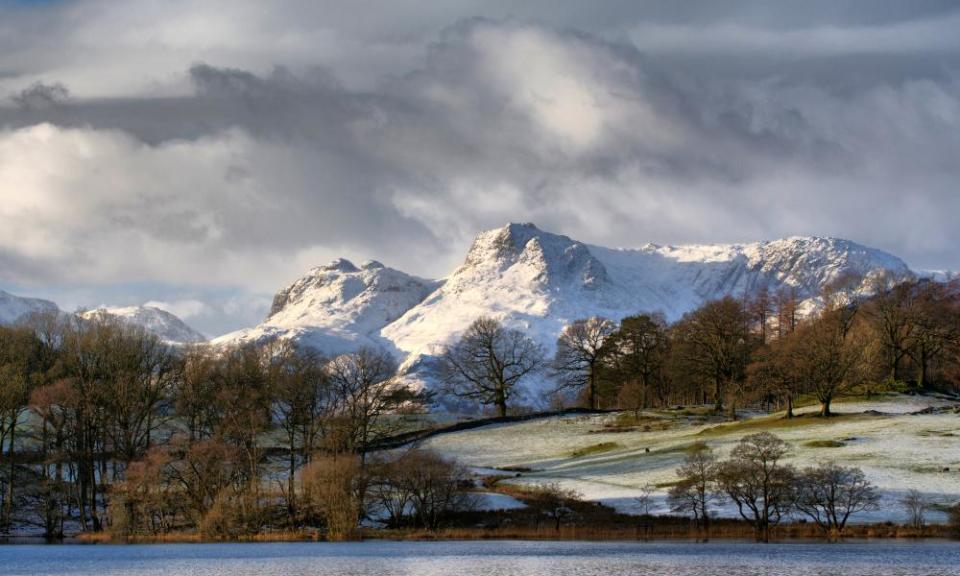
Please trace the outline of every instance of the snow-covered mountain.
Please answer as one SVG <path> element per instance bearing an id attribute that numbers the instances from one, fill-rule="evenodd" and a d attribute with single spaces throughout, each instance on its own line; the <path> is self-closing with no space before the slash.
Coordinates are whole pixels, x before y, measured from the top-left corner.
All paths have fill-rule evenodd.
<path id="1" fill-rule="evenodd" d="M 383 330 L 383 335 L 408 358 L 404 365 L 413 366 L 423 356 L 436 355 L 480 314 L 491 315 L 526 331 L 550 352 L 563 327 L 577 319 L 598 314 L 615 320 L 642 311 L 663 313 L 673 321 L 707 300 L 754 291 L 764 286 L 773 291 L 783 287 L 795 288 L 806 309 L 814 308 L 820 288 L 848 274 L 864 278 L 855 289 L 865 289 L 870 276 L 885 272 L 901 277 L 911 274 L 906 264 L 892 255 L 839 239 L 803 237 L 747 244 L 663 246 L 649 244 L 638 249 L 612 249 L 580 243 L 565 236 L 543 232 L 531 224 L 513 224 L 478 235 L 461 267 L 433 294 Z"/>
<path id="2" fill-rule="evenodd" d="M 315 267 L 305 276 L 278 292 L 274 298 L 270 313 L 265 322 L 256 327 L 231 333 L 213 340 L 213 345 L 229 345 L 268 341 L 275 338 L 288 338 L 330 353 L 348 351 L 363 346 L 391 347 L 390 342 L 381 337 L 381 330 L 416 305 L 437 288 L 438 282 L 415 277 L 385 266 L 377 261 L 368 261 L 358 267 L 346 259 L 338 259 L 325 266 Z"/>
<path id="3" fill-rule="evenodd" d="M 59 311 L 58 305 L 50 301 L 41 299 L 16 296 L 0 289 L 0 324 L 14 324 L 28 315 L 35 312 L 51 312 L 55 313 Z"/>
<path id="4" fill-rule="evenodd" d="M 189 326 L 177 316 L 162 309 L 150 306 L 130 306 L 128 307 L 103 307 L 79 313 L 81 316 L 88 319 L 100 316 L 114 317 L 123 322 L 141 327 L 165 341 L 172 344 L 184 344 L 204 342 L 208 339 L 203 335 Z"/>
<path id="5" fill-rule="evenodd" d="M 672 321 L 709 299 L 752 292 L 764 286 L 773 292 L 783 287 L 795 287 L 803 308 L 814 309 L 823 286 L 848 275 L 863 279 L 852 290 L 866 290 L 870 277 L 883 273 L 903 278 L 912 274 L 904 262 L 888 253 L 834 238 L 800 237 L 746 244 L 663 246 L 649 244 L 636 249 L 615 249 L 584 244 L 567 237 L 545 232 L 530 224 L 512 224 L 477 235 L 462 265 L 442 282 L 422 280 L 372 262 L 358 268 L 343 259 L 313 271 L 276 295 L 270 317 L 261 326 L 220 337 L 213 343 L 230 344 L 274 338 L 290 338 L 332 354 L 367 344 L 382 345 L 396 354 L 407 374 L 415 380 L 429 370 L 429 360 L 437 355 L 480 315 L 489 315 L 526 332 L 551 352 L 562 328 L 576 319 L 598 314 L 615 320 L 640 312 L 662 312 Z"/>

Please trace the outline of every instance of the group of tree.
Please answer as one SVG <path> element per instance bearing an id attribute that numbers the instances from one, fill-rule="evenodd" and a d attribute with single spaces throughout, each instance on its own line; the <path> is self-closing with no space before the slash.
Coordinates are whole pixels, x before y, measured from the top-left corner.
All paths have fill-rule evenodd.
<path id="1" fill-rule="evenodd" d="M 174 531 L 197 531 L 211 538 L 255 533 L 267 526 L 291 528 L 318 527 L 335 539 L 353 536 L 360 518 L 385 495 L 384 482 L 410 493 L 412 505 L 397 512 L 392 519 L 436 527 L 446 513 L 465 504 L 462 470 L 453 463 L 418 451 L 391 463 L 366 457 L 377 440 L 395 433 L 407 412 L 422 409 L 425 399 L 397 382 L 395 359 L 387 352 L 367 348 L 330 358 L 283 342 L 227 349 L 171 346 L 140 328 L 106 317 L 36 315 L 20 326 L 0 329 L 0 533 L 35 524 L 50 538 L 62 537 L 67 523 L 86 531 L 107 530 L 117 535 L 159 534 Z M 419 477 L 403 476 L 409 466 Z"/>
<path id="2" fill-rule="evenodd" d="M 809 518 L 829 537 L 841 537 L 852 514 L 878 509 L 880 495 L 860 469 L 828 463 L 800 470 L 784 462 L 790 449 L 787 443 L 768 431 L 743 437 L 726 460 L 719 460 L 709 446 L 699 441 L 688 449 L 683 465 L 677 470 L 678 480 L 669 491 L 668 499 L 673 511 L 690 515 L 700 528 L 708 533 L 711 507 L 726 502 L 733 503 L 741 517 L 753 526 L 756 538 L 761 541 L 769 541 L 771 529 L 793 512 Z"/>
<path id="3" fill-rule="evenodd" d="M 897 282 L 878 276 L 866 295 L 852 289 L 860 283 L 841 278 L 818 295 L 816 311 L 801 311 L 796 290 L 785 290 L 772 294 L 761 288 L 742 298 L 727 297 L 709 301 L 671 324 L 658 314 L 638 314 L 615 322 L 598 316 L 573 321 L 560 333 L 552 360 L 527 334 L 485 316 L 475 321 L 441 358 L 441 378 L 448 393 L 494 407 L 501 417 L 518 406 L 511 403 L 522 380 L 555 380 L 554 393 L 593 409 L 607 408 L 635 410 L 684 404 L 708 404 L 735 417 L 737 408 L 746 404 L 768 408 L 782 408 L 792 418 L 794 401 L 801 396 L 817 399 L 823 416 L 829 416 L 832 401 L 850 390 L 869 396 L 883 387 L 925 391 L 936 389 L 957 391 L 960 380 L 960 281 L 941 282 L 923 279 Z"/>

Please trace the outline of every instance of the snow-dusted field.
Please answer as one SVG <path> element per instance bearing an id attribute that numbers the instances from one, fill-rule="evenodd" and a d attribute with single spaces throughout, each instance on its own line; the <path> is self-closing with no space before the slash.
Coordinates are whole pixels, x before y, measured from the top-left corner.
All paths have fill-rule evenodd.
<path id="1" fill-rule="evenodd" d="M 703 423 L 691 418 L 651 413 L 652 423 L 648 431 L 641 428 L 618 433 L 603 427 L 616 419 L 615 415 L 557 417 L 514 424 L 498 425 L 432 437 L 423 445 L 474 467 L 481 473 L 490 473 L 492 469 L 512 468 L 522 470 L 519 477 L 507 481 L 521 483 L 556 482 L 581 493 L 586 499 L 602 501 L 628 513 L 640 511 L 637 499 L 645 485 L 653 485 L 652 513 L 666 513 L 665 495 L 669 484 L 676 479 L 675 469 L 682 461 L 684 449 L 697 440 L 705 440 L 723 458 L 743 435 L 767 429 L 777 434 L 793 446 L 790 462 L 801 468 L 829 460 L 862 468 L 884 497 L 880 510 L 857 517 L 859 521 L 902 520 L 906 517 L 899 501 L 908 489 L 918 489 L 932 501 L 946 503 L 960 501 L 960 415 L 955 413 L 915 414 L 928 407 L 950 407 L 955 403 L 937 398 L 896 396 L 864 402 L 837 402 L 833 410 L 843 416 L 830 420 L 804 418 L 787 423 L 777 416 L 731 424 Z M 842 441 L 843 447 L 824 448 L 807 445 L 815 441 Z M 727 516 L 736 513 L 730 506 L 721 506 L 716 513 Z M 592 448 L 598 451 L 580 456 L 574 453 Z M 937 512 L 930 512 L 930 520 L 943 518 Z"/>

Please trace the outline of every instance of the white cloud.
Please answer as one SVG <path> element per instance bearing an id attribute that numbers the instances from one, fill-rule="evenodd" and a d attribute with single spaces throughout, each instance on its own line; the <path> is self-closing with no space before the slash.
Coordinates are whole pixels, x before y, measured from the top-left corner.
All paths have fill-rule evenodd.
<path id="1" fill-rule="evenodd" d="M 808 24 L 790 27 L 719 21 L 673 22 L 625 17 L 598 35 L 541 23 L 561 16 L 538 5 L 542 18 L 449 23 L 484 9 L 480 4 L 434 5 L 426 15 L 399 1 L 358 23 L 349 7 L 294 1 L 280 7 L 252 2 L 131 2 L 109 9 L 102 0 L 87 0 L 43 9 L 55 25 L 25 11 L 0 21 L 0 92 L 24 97 L 0 103 L 0 282 L 25 286 L 160 283 L 184 289 L 149 297 L 199 321 L 256 303 L 312 266 L 339 256 L 376 259 L 420 275 L 441 276 L 458 262 L 475 231 L 511 220 L 528 221 L 587 241 L 620 245 L 660 242 L 751 240 L 798 233 L 845 235 L 896 252 L 922 267 L 958 267 L 953 248 L 960 238 L 949 217 L 960 210 L 955 184 L 960 178 L 960 85 L 948 71 L 861 75 L 877 54 L 908 56 L 939 50 L 958 62 L 956 35 L 930 18 L 871 24 Z M 260 296 L 217 307 L 189 290 L 239 286 Z M 774 60 L 776 73 L 749 66 L 755 56 Z M 675 66 L 679 58 L 698 62 L 698 66 Z M 570 9 L 585 22 L 591 10 Z M 54 40 L 38 42 L 41 28 Z M 629 43 L 614 32 L 631 30 Z M 36 79 L 47 83 L 27 94 Z"/>
<path id="2" fill-rule="evenodd" d="M 209 305 L 201 301 L 192 299 L 168 302 L 152 300 L 144 303 L 144 306 L 157 308 L 171 313 L 184 320 L 188 320 L 211 312 Z"/>

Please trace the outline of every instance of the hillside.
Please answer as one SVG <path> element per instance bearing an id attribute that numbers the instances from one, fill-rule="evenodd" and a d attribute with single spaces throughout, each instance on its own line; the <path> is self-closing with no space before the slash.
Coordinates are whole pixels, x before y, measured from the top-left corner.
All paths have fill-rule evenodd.
<path id="1" fill-rule="evenodd" d="M 663 410 L 644 412 L 640 422 L 625 421 L 617 414 L 552 417 L 513 424 L 493 425 L 431 437 L 421 444 L 473 467 L 480 475 L 503 475 L 507 469 L 522 472 L 504 482 L 524 484 L 556 483 L 579 492 L 587 499 L 599 501 L 626 512 L 638 513 L 644 485 L 653 487 L 653 513 L 667 514 L 666 494 L 684 457 L 684 450 L 695 441 L 705 441 L 723 457 L 744 434 L 767 430 L 780 436 L 793 446 L 789 462 L 801 468 L 828 461 L 860 467 L 884 496 L 880 510 L 859 515 L 855 521 L 905 521 L 900 500 L 908 489 L 918 489 L 932 502 L 950 503 L 960 498 L 960 402 L 936 397 L 890 396 L 870 400 L 850 400 L 836 404 L 837 417 L 828 420 L 806 417 L 784 420 L 781 414 L 748 417 L 741 422 L 719 422 L 690 412 Z M 718 505 L 714 511 L 721 516 L 736 516 L 735 508 Z M 942 514 L 931 512 L 930 519 L 943 520 Z"/>
<path id="2" fill-rule="evenodd" d="M 415 277 L 387 267 L 376 261 L 366 262 L 359 267 L 345 259 L 338 259 L 327 265 L 314 268 L 305 276 L 278 292 L 274 298 L 270 313 L 265 322 L 254 328 L 241 330 L 217 338 L 211 342 L 218 346 L 259 343 L 276 338 L 291 339 L 301 344 L 314 347 L 329 354 L 353 350 L 362 346 L 377 346 L 391 348 L 391 343 L 381 336 L 381 330 L 420 302 L 437 287 L 436 282 Z"/>
<path id="3" fill-rule="evenodd" d="M 116 318 L 123 322 L 140 327 L 169 343 L 176 344 L 182 344 L 197 343 L 206 341 L 206 337 L 189 326 L 174 314 L 158 308 L 149 306 L 132 306 L 128 307 L 104 307 L 81 313 L 82 317 L 89 318 L 100 316 L 106 316 Z"/>

